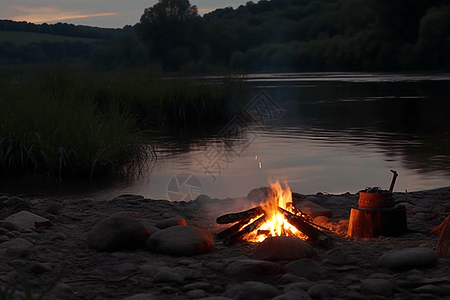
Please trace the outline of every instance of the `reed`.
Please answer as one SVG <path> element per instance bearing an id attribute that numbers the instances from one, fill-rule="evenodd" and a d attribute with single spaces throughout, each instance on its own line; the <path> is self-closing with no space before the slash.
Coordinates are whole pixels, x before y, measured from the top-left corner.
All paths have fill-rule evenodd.
<path id="1" fill-rule="evenodd" d="M 165 79 L 160 72 L 154 70 L 146 71 L 127 71 L 112 73 L 96 73 L 84 71 L 74 72 L 66 67 L 44 69 L 2 71 L 0 83 L 0 170 L 0 176 L 11 176 L 35 173 L 43 173 L 60 178 L 68 176 L 94 177 L 100 175 L 127 175 L 140 170 L 145 162 L 155 158 L 155 152 L 152 148 L 149 133 L 154 126 L 165 127 L 176 126 L 186 128 L 192 126 L 201 126 L 224 121 L 240 98 L 245 96 L 245 86 L 242 81 L 226 80 L 218 82 L 211 82 L 183 79 Z"/>

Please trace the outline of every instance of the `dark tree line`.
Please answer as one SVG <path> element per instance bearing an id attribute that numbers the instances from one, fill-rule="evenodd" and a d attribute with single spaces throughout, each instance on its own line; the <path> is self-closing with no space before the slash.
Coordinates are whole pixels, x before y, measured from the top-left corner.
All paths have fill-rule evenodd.
<path id="1" fill-rule="evenodd" d="M 90 63 L 98 68 L 114 68 L 118 66 L 145 66 L 149 64 L 159 64 L 164 70 L 209 71 L 213 65 L 244 71 L 309 71 L 334 70 L 367 71 L 432 70 L 450 69 L 450 0 L 270 0 L 262 0 L 257 3 L 251 1 L 234 9 L 230 7 L 216 10 L 201 17 L 198 13 L 197 7 L 190 4 L 189 0 L 160 0 L 153 6 L 145 9 L 140 21 L 133 26 L 126 26 L 122 29 L 106 29 L 65 24 L 39 25 L 23 22 L 0 21 L 0 30 L 21 30 L 84 37 L 101 37 L 104 42 L 91 46 Z M 44 49 L 45 45 L 35 46 Z"/>
<path id="2" fill-rule="evenodd" d="M 190 6 L 189 0 L 160 0 L 158 4 L 145 10 L 140 22 L 136 26 L 139 34 L 155 58 L 160 60 L 164 67 L 169 69 L 179 67 L 190 62 L 199 63 L 206 60 L 209 64 L 221 64 L 232 68 L 253 71 L 269 70 L 282 71 L 326 70 L 388 70 L 437 69 L 450 67 L 450 2 L 441 0 L 397 0 L 262 0 L 257 3 L 251 1 L 235 9 L 230 7 L 216 10 L 202 17 L 197 16 L 195 6 Z M 185 18 L 172 18 L 170 14 L 171 9 L 162 9 L 175 6 L 181 7 L 176 13 L 182 14 L 186 12 Z"/>

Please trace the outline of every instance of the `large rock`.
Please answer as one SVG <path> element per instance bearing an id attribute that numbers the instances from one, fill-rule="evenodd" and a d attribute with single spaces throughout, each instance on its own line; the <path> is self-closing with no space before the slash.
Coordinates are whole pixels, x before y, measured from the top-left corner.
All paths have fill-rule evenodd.
<path id="1" fill-rule="evenodd" d="M 122 248 L 137 248 L 145 245 L 145 242 L 150 235 L 148 229 L 136 219 L 137 217 L 135 213 L 131 212 L 120 212 L 100 221 L 89 233 L 87 239 L 87 243 L 91 248 L 104 251 L 109 251 Z"/>
<path id="2" fill-rule="evenodd" d="M 166 254 L 184 256 L 190 256 L 204 253 L 213 247 L 214 243 L 213 236 L 207 231 L 191 226 L 173 226 L 155 233 L 151 235 L 146 242 L 147 246 L 150 250 Z"/>
<path id="3" fill-rule="evenodd" d="M 305 200 L 298 202 L 295 204 L 296 208 L 300 210 L 304 213 L 313 218 L 320 216 L 324 216 L 330 218 L 332 217 L 332 211 L 321 206 L 315 203 L 308 200 Z"/>
<path id="4" fill-rule="evenodd" d="M 384 267 L 394 270 L 399 270 L 420 268 L 424 268 L 434 266 L 438 260 L 438 256 L 436 252 L 430 249 L 426 248 L 407 248 L 409 249 L 394 250 L 387 252 L 380 257 L 378 261 L 378 265 Z"/>
<path id="5" fill-rule="evenodd" d="M 278 264 L 272 262 L 261 260 L 246 259 L 242 259 L 234 262 L 227 266 L 225 270 L 225 274 L 232 277 L 237 277 L 249 279 L 270 278 L 276 275 L 286 273 L 284 268 Z"/>
<path id="6" fill-rule="evenodd" d="M 40 216 L 24 210 L 9 216 L 4 220 L 5 223 L 8 222 L 15 224 L 21 228 L 21 230 L 28 229 L 33 229 L 41 227 L 48 227 L 52 226 L 50 220 Z"/>
<path id="7" fill-rule="evenodd" d="M 254 254 L 254 258 L 258 259 L 274 261 L 281 261 L 279 260 L 292 261 L 297 260 L 305 258 L 310 258 L 317 255 L 315 249 L 306 242 L 298 238 L 292 237 L 281 236 L 279 237 L 270 237 L 266 239 L 256 247 Z"/>

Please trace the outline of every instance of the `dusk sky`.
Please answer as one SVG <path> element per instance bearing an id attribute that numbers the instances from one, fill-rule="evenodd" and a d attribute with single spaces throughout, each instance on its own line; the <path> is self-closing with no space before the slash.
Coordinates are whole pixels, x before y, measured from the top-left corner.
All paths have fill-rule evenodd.
<path id="1" fill-rule="evenodd" d="M 2 0 L 0 3 L 0 19 L 8 19 L 16 21 L 25 21 L 35 23 L 46 23 L 50 24 L 59 22 L 93 26 L 113 28 L 121 28 L 127 25 L 133 25 L 138 22 L 145 8 L 150 7 L 157 3 L 157 0 L 79 0 L 75 1 L 71 0 Z M 222 8 L 230 6 L 235 8 L 242 4 L 245 4 L 249 0 L 191 0 L 190 3 L 197 6 L 200 14 L 211 11 L 217 8 Z"/>

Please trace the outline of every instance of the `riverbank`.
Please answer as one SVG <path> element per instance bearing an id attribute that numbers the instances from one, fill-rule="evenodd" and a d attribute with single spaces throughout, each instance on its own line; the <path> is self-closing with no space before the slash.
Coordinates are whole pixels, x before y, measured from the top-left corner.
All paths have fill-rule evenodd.
<path id="1" fill-rule="evenodd" d="M 203 254 L 187 257 L 174 256 L 153 252 L 144 248 L 106 252 L 90 249 L 86 242 L 87 235 L 99 221 L 120 211 L 133 211 L 142 224 L 148 224 L 151 233 L 156 223 L 171 217 L 179 216 L 186 220 L 187 224 L 215 234 L 227 226 L 215 224 L 215 219 L 224 213 L 241 211 L 252 205 L 247 197 L 232 199 L 209 199 L 205 197 L 198 201 L 180 202 L 146 199 L 137 195 L 126 195 L 112 199 L 57 198 L 50 196 L 22 197 L 23 202 L 15 201 L 23 207 L 11 205 L 13 195 L 6 195 L 1 202 L 0 221 L 10 214 L 28 207 L 30 211 L 49 220 L 53 226 L 22 230 L 1 228 L 0 234 L 1 244 L 19 239 L 23 239 L 30 243 L 28 250 L 15 255 L 0 251 L 0 286 L 23 290 L 21 278 L 25 276 L 32 293 L 39 294 L 54 286 L 47 296 L 51 299 L 137 299 L 199 299 L 207 297 L 227 297 L 219 299 L 292 299 L 303 295 L 301 299 L 365 299 L 442 299 L 450 296 L 449 258 L 439 258 L 435 264 L 420 269 L 393 270 L 379 265 L 378 259 L 390 250 L 419 249 L 435 249 L 438 236 L 426 236 L 427 230 L 438 226 L 449 213 L 450 187 L 409 193 L 394 193 L 395 201 L 405 201 L 409 233 L 400 237 L 381 237 L 370 239 L 350 238 L 346 236 L 350 207 L 357 205 L 358 195 L 348 193 L 340 195 L 321 194 L 309 195 L 307 199 L 331 211 L 333 216 L 329 219 L 322 219 L 321 225 L 329 229 L 328 233 L 333 240 L 332 250 L 313 246 L 318 255 L 303 260 L 273 262 L 281 268 L 263 279 L 254 276 L 264 268 L 264 262 L 254 259 L 256 244 L 240 243 L 227 247 L 215 237 L 213 247 Z M 230 275 L 230 265 L 238 266 L 249 260 L 263 264 L 241 272 L 241 276 Z M 157 274 L 163 271 L 180 276 L 161 281 Z M 293 263 L 304 264 L 308 268 L 297 268 L 295 272 L 288 266 Z"/>

